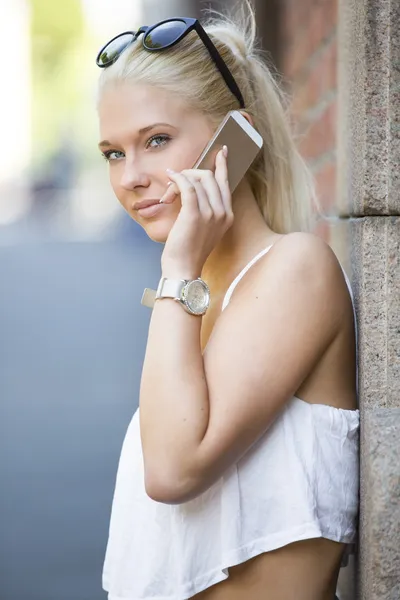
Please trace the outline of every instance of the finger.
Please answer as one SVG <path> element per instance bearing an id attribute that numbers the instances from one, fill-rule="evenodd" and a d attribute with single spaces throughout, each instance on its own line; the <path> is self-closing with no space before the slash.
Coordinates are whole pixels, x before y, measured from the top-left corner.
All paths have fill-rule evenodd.
<path id="1" fill-rule="evenodd" d="M 216 163 L 215 178 L 220 190 L 222 200 L 226 213 L 230 215 L 232 214 L 232 197 L 229 185 L 227 161 L 228 149 L 225 145 L 222 150 L 218 153 L 216 159 Z"/>
<path id="2" fill-rule="evenodd" d="M 167 169 L 168 176 L 176 185 L 179 190 L 181 197 L 182 208 L 186 207 L 193 211 L 199 212 L 198 200 L 196 191 L 195 187 L 191 181 L 185 176 L 181 173 L 175 172 L 169 169 Z"/>
<path id="3" fill-rule="evenodd" d="M 214 217 L 214 212 L 210 200 L 209 196 L 202 182 L 191 177 L 187 177 L 191 182 L 196 190 L 198 202 L 199 210 L 204 220 L 209 221 Z"/>
<path id="4" fill-rule="evenodd" d="M 200 181 L 207 194 L 209 202 L 216 217 L 222 219 L 225 215 L 225 208 L 223 203 L 219 186 L 212 171 L 208 170 L 199 170 L 194 169 L 190 170 L 184 170 L 182 173 L 190 179 Z"/>
<path id="5" fill-rule="evenodd" d="M 166 191 L 161 198 L 159 202 L 160 203 L 169 204 L 174 202 L 179 194 L 180 194 L 179 189 L 176 184 L 171 181 L 168 184 L 167 190 Z"/>

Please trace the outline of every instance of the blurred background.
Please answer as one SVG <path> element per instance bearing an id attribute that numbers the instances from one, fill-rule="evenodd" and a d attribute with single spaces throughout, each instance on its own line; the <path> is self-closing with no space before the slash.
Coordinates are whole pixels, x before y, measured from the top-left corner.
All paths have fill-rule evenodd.
<path id="1" fill-rule="evenodd" d="M 225 3 L 161 0 L 15 0 L 1 3 L 0 35 L 6 51 L 2 65 L 2 88 L 0 94 L 0 130 L 2 137 L 0 176 L 0 466 L 1 483 L 0 598 L 6 600 L 100 600 L 106 597 L 101 588 L 101 573 L 118 458 L 126 428 L 137 405 L 140 376 L 150 312 L 139 304 L 144 286 L 156 287 L 162 247 L 153 243 L 123 211 L 110 190 L 106 165 L 97 149 L 98 138 L 95 99 L 98 70 L 93 61 L 100 46 L 117 33 L 172 16 L 200 16 L 205 5 L 223 9 Z M 293 96 L 293 110 L 302 151 L 314 171 L 323 208 L 328 216 L 335 199 L 336 153 L 336 0 L 260 0 L 256 5 L 260 37 Z M 328 239 L 328 229 L 321 223 L 317 233 Z"/>

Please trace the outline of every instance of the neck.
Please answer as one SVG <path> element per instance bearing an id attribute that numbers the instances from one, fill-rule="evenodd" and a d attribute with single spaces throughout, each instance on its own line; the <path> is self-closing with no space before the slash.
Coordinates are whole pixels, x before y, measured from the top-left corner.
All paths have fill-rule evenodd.
<path id="1" fill-rule="evenodd" d="M 233 224 L 209 256 L 203 268 L 201 276 L 208 284 L 214 298 L 224 294 L 233 280 L 249 261 L 260 251 L 276 241 L 281 236 L 270 229 L 264 220 L 250 187 L 245 179 L 238 187 L 233 196 L 233 202 L 234 220 Z"/>

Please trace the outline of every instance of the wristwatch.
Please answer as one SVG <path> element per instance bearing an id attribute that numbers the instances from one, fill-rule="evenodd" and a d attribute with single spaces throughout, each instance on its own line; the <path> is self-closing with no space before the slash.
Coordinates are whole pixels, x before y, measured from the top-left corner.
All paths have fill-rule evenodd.
<path id="1" fill-rule="evenodd" d="M 166 298 L 171 298 L 180 303 L 187 312 L 193 315 L 200 316 L 205 315 L 210 303 L 210 291 L 206 283 L 200 278 L 192 280 L 181 279 L 171 279 L 163 277 L 160 280 L 157 291 L 145 288 L 141 302 L 144 305 L 152 308 L 156 300 Z"/>

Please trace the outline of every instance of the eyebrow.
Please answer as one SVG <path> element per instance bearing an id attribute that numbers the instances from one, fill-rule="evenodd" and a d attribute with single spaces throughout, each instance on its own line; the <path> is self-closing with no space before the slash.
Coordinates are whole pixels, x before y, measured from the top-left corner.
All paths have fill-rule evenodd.
<path id="1" fill-rule="evenodd" d="M 146 133 L 152 129 L 159 126 L 167 126 L 176 129 L 175 127 L 168 123 L 162 122 L 158 122 L 156 123 L 155 123 L 140 129 L 138 133 L 140 134 L 138 135 L 142 135 Z M 106 147 L 110 147 L 112 146 L 111 142 L 107 140 L 104 140 L 99 143 L 99 148 Z"/>

